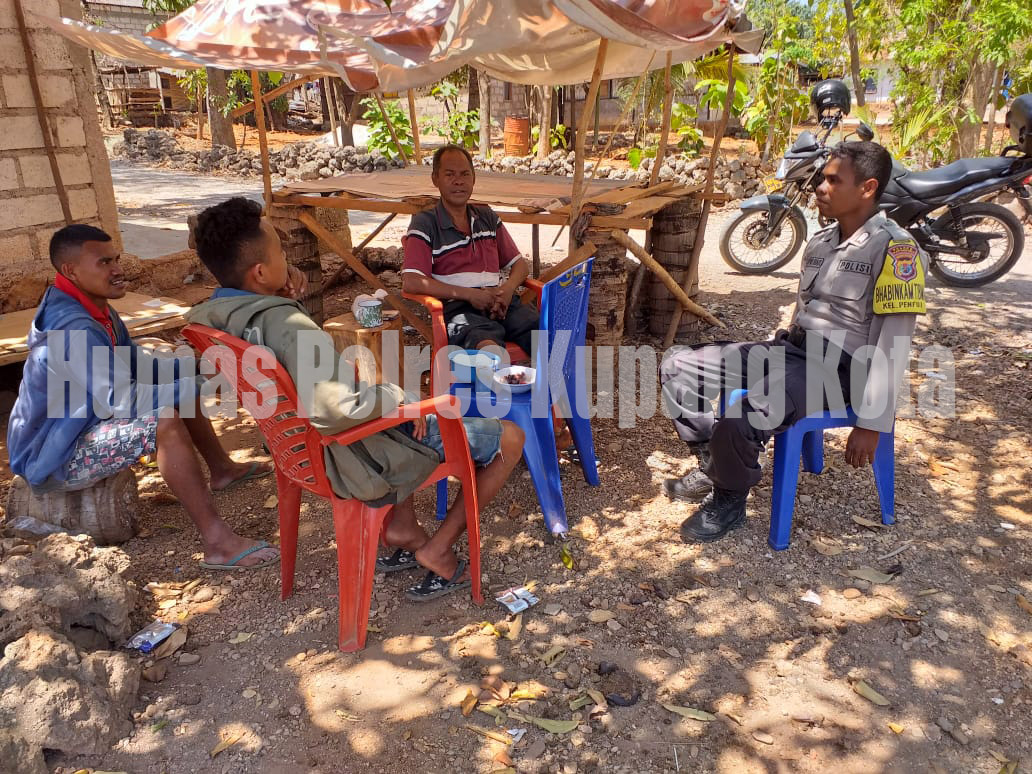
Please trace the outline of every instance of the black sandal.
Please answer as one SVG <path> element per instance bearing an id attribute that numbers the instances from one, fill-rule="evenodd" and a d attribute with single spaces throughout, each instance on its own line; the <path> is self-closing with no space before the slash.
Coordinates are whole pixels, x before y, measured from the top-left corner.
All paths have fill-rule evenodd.
<path id="1" fill-rule="evenodd" d="M 472 583 L 471 579 L 459 580 L 465 572 L 467 565 L 466 560 L 460 560 L 454 574 L 451 579 L 445 579 L 430 570 L 421 583 L 409 588 L 406 592 L 406 597 L 411 600 L 420 602 L 429 600 L 452 592 L 470 587 Z"/>
<path id="2" fill-rule="evenodd" d="M 388 573 L 413 569 L 419 566 L 415 558 L 414 553 L 400 548 L 395 550 L 390 557 L 378 557 L 376 561 L 376 569 L 381 572 Z"/>

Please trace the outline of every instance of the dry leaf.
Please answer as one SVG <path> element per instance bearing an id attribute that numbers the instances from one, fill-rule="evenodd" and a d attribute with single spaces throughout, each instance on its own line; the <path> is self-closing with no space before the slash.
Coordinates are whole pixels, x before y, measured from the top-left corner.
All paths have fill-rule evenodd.
<path id="1" fill-rule="evenodd" d="M 466 724 L 466 728 L 490 739 L 509 745 L 513 744 L 513 739 L 508 733 L 500 731 L 495 731 L 471 724 Z"/>
<path id="2" fill-rule="evenodd" d="M 891 722 L 887 724 L 890 730 L 891 730 L 896 734 L 902 734 L 905 729 L 905 727 L 899 724 Z"/>
<path id="3" fill-rule="evenodd" d="M 550 666 L 560 660 L 566 651 L 562 646 L 556 645 L 551 648 L 539 656 L 539 658 L 546 666 Z"/>
<path id="4" fill-rule="evenodd" d="M 858 569 L 849 569 L 847 571 L 850 576 L 864 580 L 874 584 L 885 584 L 891 582 L 894 576 L 882 572 L 868 566 L 864 566 Z"/>
<path id="5" fill-rule="evenodd" d="M 594 623 L 604 623 L 615 617 L 615 613 L 609 610 L 603 609 L 594 609 L 588 615 L 588 620 Z"/>
<path id="6" fill-rule="evenodd" d="M 1016 601 L 1019 607 L 1032 616 L 1032 605 L 1027 598 L 1020 594 L 1016 595 Z"/>
<path id="7" fill-rule="evenodd" d="M 570 710 L 574 712 L 588 705 L 593 703 L 594 700 L 588 695 L 582 695 L 569 702 Z"/>
<path id="8" fill-rule="evenodd" d="M 158 605 L 158 610 L 166 610 L 171 608 L 179 604 L 179 600 L 176 598 L 170 598 L 162 600 Z"/>
<path id="9" fill-rule="evenodd" d="M 859 680 L 853 683 L 852 687 L 855 692 L 869 701 L 879 706 L 889 706 L 890 702 L 863 680 Z"/>
<path id="10" fill-rule="evenodd" d="M 152 651 L 149 657 L 154 660 L 157 661 L 172 655 L 186 643 L 188 636 L 188 631 L 186 627 L 179 627 L 169 635 L 169 637 L 165 640 Z"/>
<path id="11" fill-rule="evenodd" d="M 244 734 L 238 733 L 224 738 L 209 752 L 210 758 L 214 758 L 222 752 L 238 742 Z"/>
<path id="12" fill-rule="evenodd" d="M 264 509 L 275 509 L 278 505 L 278 497 L 275 495 L 270 495 L 265 501 L 263 505 Z"/>
<path id="13" fill-rule="evenodd" d="M 253 637 L 253 633 L 243 632 L 236 632 L 227 642 L 234 645 L 243 643 L 249 641 Z"/>
<path id="14" fill-rule="evenodd" d="M 934 588 L 926 589 L 917 592 L 916 596 L 921 597 L 933 595 L 941 593 L 941 590 Z"/>
<path id="15" fill-rule="evenodd" d="M 557 734 L 564 734 L 569 733 L 576 729 L 579 724 L 579 720 L 555 720 L 530 716 L 526 716 L 524 720 L 537 726 L 550 733 Z"/>
<path id="16" fill-rule="evenodd" d="M 989 754 L 998 762 L 1002 764 L 1006 764 L 1010 763 L 1010 759 L 1001 753 L 997 751 L 990 749 Z"/>
<path id="17" fill-rule="evenodd" d="M 536 700 L 541 697 L 539 694 L 531 690 L 525 689 L 519 689 L 511 693 L 509 697 L 509 702 L 514 702 L 522 700 Z"/>
<path id="18" fill-rule="evenodd" d="M 502 765 L 510 767 L 514 764 L 510 756 L 503 749 L 494 755 L 492 759 L 495 762 L 501 763 Z"/>
<path id="19" fill-rule="evenodd" d="M 346 712 L 342 710 L 339 709 L 335 710 L 336 717 L 337 716 L 343 720 L 351 722 L 356 722 L 360 721 L 360 717 Z"/>
<path id="20" fill-rule="evenodd" d="M 510 517 L 514 516 L 519 513 L 520 508 L 518 502 L 514 500 L 510 505 L 508 510 L 508 514 Z"/>
<path id="21" fill-rule="evenodd" d="M 721 713 L 733 721 L 740 726 L 744 725 L 744 720 L 742 717 L 732 713 L 726 712 Z"/>
<path id="22" fill-rule="evenodd" d="M 664 703 L 660 705 L 669 711 L 687 718 L 703 722 L 709 722 L 715 720 L 716 716 L 708 712 L 688 707 L 681 706 Z"/>
<path id="23" fill-rule="evenodd" d="M 811 545 L 820 555 L 831 557 L 841 554 L 845 550 L 841 547 L 825 542 L 821 539 L 811 540 Z"/>
<path id="24" fill-rule="evenodd" d="M 869 528 L 882 528 L 883 526 L 881 522 L 864 518 L 855 515 L 851 517 L 854 522 L 862 526 Z"/>
<path id="25" fill-rule="evenodd" d="M 468 717 L 476 706 L 477 704 L 477 697 L 473 694 L 472 690 L 468 690 L 466 697 L 460 702 L 461 712 L 464 717 Z"/>

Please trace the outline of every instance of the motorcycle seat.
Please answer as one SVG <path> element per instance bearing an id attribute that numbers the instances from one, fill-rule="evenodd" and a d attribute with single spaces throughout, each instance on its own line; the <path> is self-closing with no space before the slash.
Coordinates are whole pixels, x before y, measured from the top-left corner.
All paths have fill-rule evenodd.
<path id="1" fill-rule="evenodd" d="M 996 157 L 963 159 L 932 170 L 924 171 L 910 171 L 899 177 L 894 178 L 894 182 L 915 198 L 925 200 L 948 195 L 979 182 L 1006 175 L 1013 165 L 1013 159 Z"/>

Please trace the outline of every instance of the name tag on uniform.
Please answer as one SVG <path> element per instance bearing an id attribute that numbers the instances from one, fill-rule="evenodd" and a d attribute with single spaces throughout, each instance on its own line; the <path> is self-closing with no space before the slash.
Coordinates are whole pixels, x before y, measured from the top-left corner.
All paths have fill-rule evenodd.
<path id="1" fill-rule="evenodd" d="M 870 276 L 872 272 L 872 266 L 868 263 L 860 261 L 841 261 L 838 265 L 839 271 L 849 272 L 853 273 L 866 275 Z"/>

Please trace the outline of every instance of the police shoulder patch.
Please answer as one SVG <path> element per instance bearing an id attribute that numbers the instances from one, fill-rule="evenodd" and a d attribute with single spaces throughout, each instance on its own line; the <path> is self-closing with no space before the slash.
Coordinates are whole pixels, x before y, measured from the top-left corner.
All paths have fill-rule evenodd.
<path id="1" fill-rule="evenodd" d="M 875 284 L 873 303 L 874 314 L 923 314 L 927 312 L 924 295 L 925 280 L 920 251 L 916 243 L 911 239 L 891 239 L 888 244 L 882 268 Z"/>

